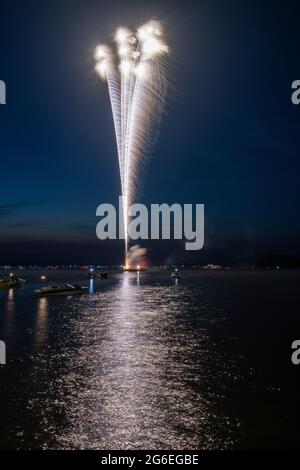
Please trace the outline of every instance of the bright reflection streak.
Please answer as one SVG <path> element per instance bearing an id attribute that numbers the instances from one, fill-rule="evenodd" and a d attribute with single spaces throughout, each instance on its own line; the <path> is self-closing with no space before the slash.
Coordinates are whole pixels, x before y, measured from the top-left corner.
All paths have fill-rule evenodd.
<path id="1" fill-rule="evenodd" d="M 9 289 L 8 293 L 8 297 L 7 308 L 10 309 L 11 309 L 12 306 L 13 308 L 14 298 L 14 289 L 10 288 L 12 289 Z"/>
<path id="2" fill-rule="evenodd" d="M 41 437 L 48 437 L 46 443 L 60 449 L 175 449 L 214 449 L 232 447 L 232 424 L 227 416 L 218 409 L 222 395 L 221 391 L 227 392 L 226 383 L 232 373 L 232 363 L 224 363 L 224 356 L 216 349 L 215 336 L 210 332 L 215 322 L 220 322 L 220 310 L 211 311 L 210 297 L 204 298 L 202 289 L 193 290 L 183 284 L 182 289 L 174 289 L 173 284 L 166 285 L 166 277 L 144 275 L 143 283 L 139 287 L 135 273 L 127 273 L 110 280 L 110 286 L 93 295 L 60 302 L 55 320 L 48 323 L 56 343 L 51 346 L 51 354 L 38 358 L 36 380 L 39 385 L 39 372 L 49 366 L 50 381 L 47 385 L 49 393 L 41 396 L 38 403 L 43 412 L 42 416 L 63 417 L 63 421 L 51 419 L 41 421 L 43 427 Z"/>
<path id="3" fill-rule="evenodd" d="M 7 294 L 6 311 L 6 317 L 4 329 L 5 331 L 5 336 L 7 339 L 12 332 L 13 334 L 15 315 L 15 292 L 13 288 L 9 289 Z"/>
<path id="4" fill-rule="evenodd" d="M 36 347 L 38 350 L 42 348 L 46 342 L 47 341 L 48 329 L 48 309 L 49 307 L 48 302 L 48 298 L 44 297 L 43 297 L 38 300 L 37 313 L 35 332 L 36 334 L 35 339 L 36 337 Z"/>
<path id="5" fill-rule="evenodd" d="M 89 294 L 94 294 L 94 280 L 92 277 L 89 281 Z"/>

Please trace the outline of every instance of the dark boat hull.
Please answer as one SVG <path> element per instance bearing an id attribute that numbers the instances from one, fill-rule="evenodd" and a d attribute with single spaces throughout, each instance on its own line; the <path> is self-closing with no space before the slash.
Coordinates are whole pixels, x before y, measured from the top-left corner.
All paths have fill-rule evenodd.
<path id="1" fill-rule="evenodd" d="M 104 272 L 106 273 L 89 273 L 88 276 L 90 279 L 107 279 L 108 277 L 108 273 Z"/>
<path id="2" fill-rule="evenodd" d="M 87 293 L 87 288 L 83 288 L 82 289 L 66 290 L 60 289 L 62 290 L 44 291 L 36 291 L 35 294 L 40 297 L 47 296 L 63 296 L 76 295 L 80 295 L 86 293 Z"/>

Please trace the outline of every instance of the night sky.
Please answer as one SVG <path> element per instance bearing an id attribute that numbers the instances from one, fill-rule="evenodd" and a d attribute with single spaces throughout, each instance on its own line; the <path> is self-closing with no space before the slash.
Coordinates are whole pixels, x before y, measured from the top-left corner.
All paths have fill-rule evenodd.
<path id="1" fill-rule="evenodd" d="M 0 1 L 0 79 L 7 83 L 7 105 L 0 107 L 0 146 L 1 157 L 0 180 L 0 263 L 121 263 L 123 256 L 123 242 L 101 242 L 96 237 L 96 207 L 103 202 L 116 203 L 120 192 L 119 174 L 111 113 L 106 85 L 100 81 L 94 70 L 94 49 L 97 44 L 111 42 L 116 28 L 121 24 L 134 28 L 153 18 L 163 20 L 171 50 L 169 61 L 169 88 L 167 106 L 158 142 L 145 168 L 138 200 L 145 203 L 205 203 L 205 245 L 203 251 L 186 253 L 182 243 L 148 242 L 149 256 L 152 262 L 218 262 L 238 265 L 251 263 L 264 253 L 300 254 L 299 182 L 300 168 L 300 108 L 291 104 L 291 83 L 300 78 L 300 18 L 298 2 L 236 1 L 143 1 L 59 0 L 27 1 Z"/>

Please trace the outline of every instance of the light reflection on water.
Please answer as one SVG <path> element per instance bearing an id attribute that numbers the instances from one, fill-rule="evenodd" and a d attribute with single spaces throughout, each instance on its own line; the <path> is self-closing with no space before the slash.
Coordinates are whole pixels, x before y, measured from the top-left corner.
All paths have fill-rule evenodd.
<path id="1" fill-rule="evenodd" d="M 67 328 L 63 323 L 58 340 L 64 342 L 62 351 L 51 357 L 52 368 L 55 368 L 55 360 L 59 362 L 63 353 L 62 375 L 55 377 L 52 384 L 60 411 L 66 418 L 67 424 L 58 431 L 52 422 L 46 431 L 52 433 L 55 443 L 54 447 L 65 448 L 107 448 L 120 449 L 159 448 L 170 449 L 224 447 L 231 445 L 230 434 L 230 422 L 220 415 L 213 417 L 213 400 L 201 393 L 202 374 L 208 374 L 207 365 L 210 361 L 207 350 L 208 343 L 205 329 L 195 331 L 183 314 L 189 308 L 191 291 L 170 287 L 139 285 L 140 277 L 127 273 L 113 289 L 98 293 L 94 297 L 84 298 L 66 304 L 61 316 L 70 316 Z M 47 406 L 50 414 L 53 404 L 51 398 L 45 402 L 44 416 L 47 417 Z M 76 344 L 67 344 L 70 337 L 76 340 Z M 225 437 L 220 434 L 225 425 L 227 429 Z M 70 315 L 70 308 L 76 310 L 75 315 Z M 217 357 L 215 350 L 212 355 Z"/>
<path id="2" fill-rule="evenodd" d="M 126 273 L 105 284 L 89 280 L 89 292 L 94 294 L 80 297 L 27 299 L 32 309 L 37 308 L 33 323 L 25 331 L 35 341 L 25 369 L 21 363 L 18 376 L 17 395 L 13 400 L 20 408 L 16 428 L 21 429 L 16 438 L 13 420 L 8 429 L 18 447 L 98 449 L 196 449 L 233 447 L 237 423 L 227 417 L 220 409 L 226 387 L 226 378 L 229 369 L 234 369 L 234 363 L 225 365 L 208 328 L 223 324 L 224 312 L 201 301 L 201 290 L 170 279 L 168 283 L 148 282 L 147 277 L 139 273 Z M 7 313 L 12 299 L 9 294 L 7 301 Z"/>
<path id="3" fill-rule="evenodd" d="M 88 285 L 89 294 L 94 294 L 94 280 L 92 277 L 89 281 L 89 287 Z"/>
<path id="4" fill-rule="evenodd" d="M 14 289 L 9 289 L 7 292 L 7 300 L 6 305 L 4 330 L 6 338 L 7 337 L 9 337 L 12 331 L 14 323 L 15 316 L 14 303 L 15 292 Z"/>
<path id="5" fill-rule="evenodd" d="M 49 299 L 44 297 L 38 299 L 37 315 L 35 327 L 35 341 L 37 350 L 40 350 L 45 344 L 47 340 L 48 328 L 48 307 Z"/>
<path id="6" fill-rule="evenodd" d="M 107 280 L 87 281 L 85 273 L 59 271 L 49 274 L 59 282 L 74 282 L 89 286 L 89 294 L 79 297 L 35 298 L 33 289 L 41 286 L 40 273 L 25 271 L 26 284 L 17 289 L 0 291 L 0 337 L 7 345 L 7 364 L 0 367 L 0 448 L 101 449 L 146 449 L 295 448 L 299 448 L 298 370 L 289 363 L 290 340 L 299 329 L 299 313 L 300 297 L 298 272 L 184 272 L 183 278 L 173 280 L 167 272 L 111 274 Z"/>

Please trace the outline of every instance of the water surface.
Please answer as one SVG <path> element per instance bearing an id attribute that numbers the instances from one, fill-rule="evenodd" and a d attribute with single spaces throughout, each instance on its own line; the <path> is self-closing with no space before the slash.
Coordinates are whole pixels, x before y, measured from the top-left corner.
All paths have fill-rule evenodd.
<path id="1" fill-rule="evenodd" d="M 0 448 L 82 449 L 205 449 L 298 447 L 300 414 L 298 407 L 297 386 L 300 370 L 291 364 L 291 342 L 300 336 L 299 284 L 300 274 L 295 272 L 220 272 L 185 272 L 181 281 L 170 280 L 169 273 L 111 274 L 108 280 L 87 281 L 81 272 L 56 272 L 50 275 L 60 280 L 80 282 L 89 286 L 89 294 L 78 297 L 35 298 L 32 290 L 40 285 L 40 272 L 24 272 L 27 284 L 15 290 L 0 291 L 0 337 L 7 345 L 7 366 L 0 366 Z"/>

